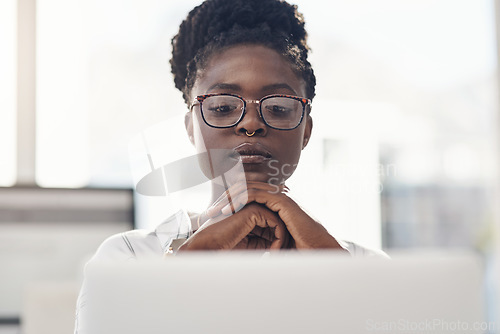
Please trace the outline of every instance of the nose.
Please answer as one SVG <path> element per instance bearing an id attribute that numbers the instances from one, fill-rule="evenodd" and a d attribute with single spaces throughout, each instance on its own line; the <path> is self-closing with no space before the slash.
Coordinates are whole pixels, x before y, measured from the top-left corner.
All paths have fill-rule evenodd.
<path id="1" fill-rule="evenodd" d="M 246 102 L 246 108 L 245 113 L 243 119 L 236 125 L 235 130 L 236 134 L 241 135 L 245 135 L 249 133 L 259 134 L 259 135 L 263 136 L 267 134 L 267 127 L 260 115 L 259 111 L 259 107 L 258 103 L 250 102 Z"/>

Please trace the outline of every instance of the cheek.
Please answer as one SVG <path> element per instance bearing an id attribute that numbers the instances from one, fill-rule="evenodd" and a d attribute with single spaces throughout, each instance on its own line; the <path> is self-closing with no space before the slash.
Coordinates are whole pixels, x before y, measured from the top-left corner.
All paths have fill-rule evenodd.
<path id="1" fill-rule="evenodd" d="M 193 124 L 193 134 L 195 142 L 195 146 L 197 150 L 197 152 L 201 152 L 200 151 L 200 148 L 204 148 L 204 141 L 202 134 L 200 130 L 200 120 L 198 115 L 194 113 L 192 122 Z M 205 151 L 203 150 L 205 149 L 201 150 L 201 151 Z"/>
<path id="2" fill-rule="evenodd" d="M 228 159 L 228 157 L 231 151 L 224 147 L 225 130 L 215 129 L 206 125 L 200 117 L 194 117 L 193 122 L 193 132 L 195 140 L 195 145 L 198 156 L 198 162 L 203 173 L 207 178 L 212 179 L 226 173 L 234 167 L 235 162 Z"/>
<path id="3" fill-rule="evenodd" d="M 207 137 L 206 135 L 200 126 L 205 125 L 199 123 L 204 121 L 199 118 L 196 114 L 193 118 L 193 130 L 194 142 L 196 150 L 198 154 L 198 161 L 200 168 L 205 176 L 210 179 L 213 179 L 214 175 L 214 172 L 207 155 L 207 147 L 205 139 Z"/>
<path id="4" fill-rule="evenodd" d="M 217 129 L 212 128 L 205 124 L 205 123 L 199 114 L 196 114 L 193 120 L 193 130 L 195 141 L 195 146 L 198 153 L 206 152 L 208 148 L 209 149 L 215 149 L 219 148 L 218 139 L 221 135 L 220 133 L 216 133 Z"/>
<path id="5" fill-rule="evenodd" d="M 222 146 L 220 144 L 222 135 L 221 130 L 212 128 L 206 125 L 200 117 L 197 130 L 197 137 L 198 141 L 197 145 L 198 152 L 203 151 L 210 149 L 218 149 Z"/>
<path id="6" fill-rule="evenodd" d="M 278 167 L 274 169 L 275 173 L 279 173 L 278 177 L 285 180 L 289 178 L 294 172 L 299 162 L 301 154 L 302 148 L 302 136 L 297 134 L 294 135 L 290 134 L 290 136 L 285 136 L 282 141 L 282 145 L 280 145 L 279 150 L 275 164 L 273 167 Z"/>
<path id="7" fill-rule="evenodd" d="M 293 130 L 287 134 L 284 140 L 283 149 L 288 160 L 298 162 L 302 151 L 303 145 L 304 130 L 301 126 L 297 129 Z"/>

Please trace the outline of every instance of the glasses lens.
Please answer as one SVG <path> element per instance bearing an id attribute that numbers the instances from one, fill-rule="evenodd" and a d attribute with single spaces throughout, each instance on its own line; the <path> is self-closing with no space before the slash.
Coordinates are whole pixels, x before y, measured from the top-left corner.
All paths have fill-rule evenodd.
<path id="1" fill-rule="evenodd" d="M 303 106 L 301 102 L 292 98 L 282 97 L 272 97 L 262 101 L 261 105 L 262 115 L 266 122 L 272 127 L 280 129 L 291 129 L 297 127 L 302 118 Z"/>
<path id="2" fill-rule="evenodd" d="M 222 127 L 231 126 L 238 122 L 242 114 L 244 107 L 244 102 L 239 98 L 232 96 L 212 96 L 205 99 L 202 103 L 201 109 L 205 120 L 210 126 Z"/>

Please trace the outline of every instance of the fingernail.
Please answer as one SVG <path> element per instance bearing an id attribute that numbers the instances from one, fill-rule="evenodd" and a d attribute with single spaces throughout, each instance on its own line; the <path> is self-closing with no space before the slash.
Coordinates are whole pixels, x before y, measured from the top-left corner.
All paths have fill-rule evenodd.
<path id="1" fill-rule="evenodd" d="M 223 212 L 221 212 L 221 209 L 216 208 L 218 207 L 213 207 L 211 208 L 206 210 L 206 215 L 210 218 L 214 218 L 220 215 L 221 214 L 223 214 Z"/>
<path id="2" fill-rule="evenodd" d="M 211 207 L 209 208 L 205 211 L 206 215 L 212 217 L 212 215 L 215 209 L 214 207 Z"/>
<path id="3" fill-rule="evenodd" d="M 223 215 L 228 215 L 232 213 L 231 206 L 232 205 L 228 204 L 227 205 L 223 207 L 221 211 Z"/>

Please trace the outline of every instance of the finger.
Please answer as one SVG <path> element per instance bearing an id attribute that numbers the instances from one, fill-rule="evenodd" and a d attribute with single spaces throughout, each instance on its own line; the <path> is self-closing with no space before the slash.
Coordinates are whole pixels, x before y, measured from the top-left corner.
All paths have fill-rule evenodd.
<path id="1" fill-rule="evenodd" d="M 266 206 L 270 210 L 277 213 L 281 220 L 285 225 L 291 237 L 293 246 L 299 248 L 321 248 L 340 249 L 341 247 L 334 237 L 331 236 L 323 225 L 308 215 L 296 202 L 285 194 L 276 194 L 265 191 L 254 189 L 248 190 L 248 202 L 254 202 Z"/>
<path id="2" fill-rule="evenodd" d="M 305 226 L 301 227 L 298 223 L 312 219 L 289 197 L 283 193 L 278 193 L 278 194 L 262 190 L 267 187 L 262 184 L 250 184 L 251 189 L 249 189 L 245 197 L 236 197 L 233 201 L 234 205 L 239 206 L 254 202 L 265 206 L 271 211 L 276 213 L 285 226 L 292 238 L 301 234 L 300 230 L 306 228 Z M 221 211 L 224 213 L 230 212 L 230 207 L 226 206 Z"/>
<path id="3" fill-rule="evenodd" d="M 247 193 L 239 195 L 235 198 L 231 198 L 231 201 L 220 209 L 220 214 L 225 215 L 229 215 L 240 210 L 242 208 L 247 204 L 249 203 L 248 199 L 248 195 Z"/>
<path id="4" fill-rule="evenodd" d="M 288 232 L 284 223 L 279 220 L 277 224 L 274 227 L 274 239 L 271 244 L 270 249 L 280 249 L 284 247 L 287 240 L 287 238 Z"/>
<path id="5" fill-rule="evenodd" d="M 259 226 L 256 226 L 249 235 L 250 236 L 254 237 L 253 236 L 265 238 L 268 238 L 268 234 L 267 232 L 271 229 L 267 228 L 263 228 Z"/>
<path id="6" fill-rule="evenodd" d="M 285 244 L 285 240 L 288 233 L 285 225 L 276 213 L 271 211 L 266 208 L 262 208 L 264 210 L 260 211 L 264 219 L 260 220 L 254 230 L 261 230 L 261 237 L 269 241 L 269 247 L 272 249 L 281 249 Z"/>
<path id="7" fill-rule="evenodd" d="M 269 241 L 273 241 L 275 238 L 275 229 L 273 228 L 264 228 L 266 229 L 261 229 L 261 238 L 263 238 Z"/>
<path id="8" fill-rule="evenodd" d="M 276 213 L 271 211 L 267 208 L 258 204 L 253 204 L 252 209 L 256 210 L 251 218 L 255 220 L 255 227 L 252 231 L 250 236 L 254 236 L 263 240 L 269 249 L 272 245 L 272 249 L 279 249 L 283 247 L 286 234 L 286 228 L 284 224 Z"/>
<path id="9" fill-rule="evenodd" d="M 212 218 L 222 214 L 226 216 L 239 211 L 244 204 L 241 200 L 237 203 L 240 205 L 235 205 L 233 198 L 246 193 L 249 189 L 254 189 L 266 191 L 273 193 L 287 193 L 290 189 L 284 184 L 276 185 L 260 182 L 248 181 L 246 182 L 240 182 L 232 186 L 223 193 L 219 197 L 206 211 L 207 215 Z M 221 210 L 225 207 L 224 211 Z"/>
<path id="10" fill-rule="evenodd" d="M 218 221 L 210 219 L 205 223 L 186 241 L 187 246 L 193 250 L 216 249 L 232 249 L 242 241 L 252 230 L 255 226 L 252 221 L 245 219 L 223 219 Z"/>
<path id="11" fill-rule="evenodd" d="M 246 189 L 247 189 L 246 182 L 240 182 L 238 183 L 233 185 L 225 190 L 212 204 L 212 206 L 214 206 L 225 200 L 227 200 L 227 197 L 231 194 L 236 194 Z"/>
<path id="12" fill-rule="evenodd" d="M 248 239 L 249 238 L 245 237 L 232 249 L 236 250 L 240 250 L 247 249 L 248 245 Z"/>
<path id="13" fill-rule="evenodd" d="M 258 188 L 254 187 L 256 185 L 250 185 L 250 188 L 245 192 L 236 196 L 237 197 L 231 197 L 230 202 L 224 205 L 220 203 L 214 208 L 212 213 L 219 212 L 216 214 L 221 214 L 227 216 L 234 212 L 233 210 L 239 211 L 243 207 L 249 203 L 254 202 L 262 204 L 266 206 L 274 212 L 278 212 L 280 208 L 279 203 L 290 198 L 283 193 L 269 192 L 265 186 L 259 183 Z"/>
<path id="14" fill-rule="evenodd" d="M 246 193 L 247 189 L 246 182 L 241 182 L 232 186 L 221 194 L 217 200 L 205 211 L 207 215 L 212 218 L 217 216 L 221 214 L 221 209 L 226 206 L 230 207 L 230 212 L 227 213 L 233 213 L 239 211 L 242 207 L 232 207 L 233 205 L 231 203 L 233 198 L 241 194 Z"/>

